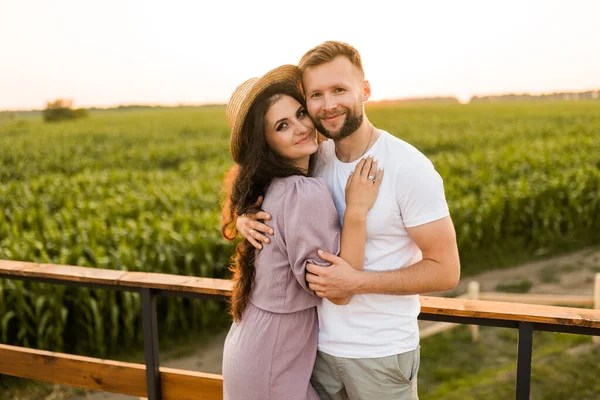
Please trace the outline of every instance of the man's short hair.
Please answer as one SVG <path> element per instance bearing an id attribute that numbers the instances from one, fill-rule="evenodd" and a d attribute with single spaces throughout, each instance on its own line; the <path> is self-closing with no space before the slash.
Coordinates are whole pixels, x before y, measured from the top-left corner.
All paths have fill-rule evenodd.
<path id="1" fill-rule="evenodd" d="M 349 59 L 352 64 L 357 67 L 360 72 L 364 75 L 364 72 L 360 55 L 357 49 L 346 43 L 338 41 L 327 41 L 309 50 L 303 55 L 298 64 L 301 74 L 303 74 L 306 69 L 324 64 L 330 62 L 335 58 L 339 56 L 343 56 Z"/>

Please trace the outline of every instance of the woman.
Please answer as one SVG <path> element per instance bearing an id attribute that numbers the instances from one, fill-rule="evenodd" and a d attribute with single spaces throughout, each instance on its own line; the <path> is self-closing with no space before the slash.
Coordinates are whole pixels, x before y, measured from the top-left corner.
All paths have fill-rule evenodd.
<path id="1" fill-rule="evenodd" d="M 258 400 L 279 399 L 294 400 L 319 399 L 309 382 L 316 355 L 318 326 L 315 306 L 321 301 L 308 287 L 305 280 L 305 267 L 307 263 L 327 265 L 316 253 L 320 249 L 340 255 L 355 268 L 362 269 L 366 231 L 366 214 L 375 201 L 383 175 L 371 159 L 361 161 L 349 179 L 346 189 L 347 208 L 342 232 L 330 190 L 322 179 L 311 177 L 318 147 L 316 130 L 306 111 L 297 66 L 285 65 L 243 83 L 235 90 L 227 106 L 226 115 L 231 131 L 231 155 L 236 164 L 228 173 L 225 184 L 226 199 L 223 210 L 222 234 L 226 239 L 233 240 L 237 237 L 236 224 L 237 217 L 248 212 L 257 212 L 260 207 L 272 215 L 271 223 L 275 232 L 273 245 L 257 250 L 246 239 L 238 244 L 232 266 L 234 285 L 231 301 L 231 313 L 234 321 L 225 342 L 223 366 L 225 400 Z M 350 299 L 329 299 L 342 306 Z M 367 178 L 378 175 L 375 183 Z M 258 198 L 264 198 L 261 206 Z"/>

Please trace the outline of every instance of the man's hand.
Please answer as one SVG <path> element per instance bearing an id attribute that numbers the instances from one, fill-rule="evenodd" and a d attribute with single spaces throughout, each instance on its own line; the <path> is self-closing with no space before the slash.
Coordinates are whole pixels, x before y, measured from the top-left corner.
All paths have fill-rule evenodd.
<path id="1" fill-rule="evenodd" d="M 319 250 L 319 255 L 322 259 L 331 263 L 327 268 L 312 264 L 307 264 L 307 268 L 306 279 L 311 290 L 315 292 L 317 296 L 332 299 L 348 298 L 352 296 L 354 288 L 358 285 L 361 272 L 356 270 L 349 264 L 345 260 L 330 253 Z"/>
<path id="2" fill-rule="evenodd" d="M 237 231 L 252 244 L 256 249 L 262 249 L 262 243 L 270 243 L 270 239 L 265 235 L 274 233 L 273 228 L 258 221 L 261 220 L 271 220 L 271 215 L 263 211 L 259 211 L 257 214 L 245 214 L 241 215 L 237 218 L 236 225 Z M 261 195 L 256 202 L 257 207 L 261 205 L 263 200 Z"/>

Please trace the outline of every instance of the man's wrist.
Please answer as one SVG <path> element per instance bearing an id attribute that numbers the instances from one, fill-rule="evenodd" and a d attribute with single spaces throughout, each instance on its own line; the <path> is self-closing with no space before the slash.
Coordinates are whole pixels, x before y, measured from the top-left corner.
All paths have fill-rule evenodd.
<path id="1" fill-rule="evenodd" d="M 365 284 L 366 272 L 364 271 L 355 270 L 353 274 L 351 279 L 351 283 L 349 293 L 353 295 L 358 294 L 366 293 L 365 290 Z"/>

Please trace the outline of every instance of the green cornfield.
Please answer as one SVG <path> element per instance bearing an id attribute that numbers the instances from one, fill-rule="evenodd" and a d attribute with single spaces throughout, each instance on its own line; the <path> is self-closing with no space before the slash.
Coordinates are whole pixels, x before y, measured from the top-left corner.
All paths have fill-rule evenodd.
<path id="1" fill-rule="evenodd" d="M 211 107 L 93 111 L 87 119 L 45 125 L 39 117 L 0 121 L 0 259 L 227 278 L 227 267 L 233 247 L 219 236 L 219 206 L 222 177 L 231 163 L 229 155 L 229 135 L 222 106 Z M 600 242 L 600 102 L 569 102 L 442 105 L 371 104 L 366 108 L 373 124 L 413 144 L 432 160 L 444 180 L 447 197 L 455 225 L 465 275 L 556 252 Z M 0 342 L 104 356 L 120 349 L 141 344 L 141 305 L 137 294 L 0 279 Z M 225 303 L 168 298 L 159 302 L 160 335 L 171 337 L 223 323 L 227 319 Z"/>

